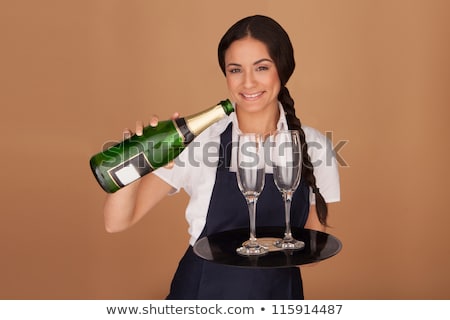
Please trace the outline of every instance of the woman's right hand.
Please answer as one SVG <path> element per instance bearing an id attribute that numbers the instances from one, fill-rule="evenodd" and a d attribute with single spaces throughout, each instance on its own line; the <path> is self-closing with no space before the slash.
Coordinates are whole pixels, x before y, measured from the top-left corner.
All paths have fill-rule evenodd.
<path id="1" fill-rule="evenodd" d="M 135 134 L 139 136 L 143 135 L 143 130 L 145 126 L 145 124 L 142 120 L 138 120 L 137 122 L 136 120 L 135 130 Z M 155 127 L 157 126 L 159 121 L 159 117 L 155 115 L 153 115 L 150 120 L 149 123 L 150 126 Z M 125 140 L 126 139 L 130 138 L 133 134 L 132 130 L 128 129 L 130 128 L 125 128 L 123 132 L 123 136 Z M 173 160 L 166 165 L 164 167 L 169 169 L 173 167 L 174 163 Z M 179 114 L 180 113 L 176 112 L 172 115 L 171 119 L 174 120 L 178 118 L 179 118 Z"/>
<path id="2" fill-rule="evenodd" d="M 143 130 L 145 126 L 144 122 L 142 120 L 138 120 L 137 122 L 136 120 L 135 130 L 135 134 L 139 136 L 143 135 Z M 155 127 L 157 126 L 159 121 L 159 117 L 155 115 L 153 115 L 150 120 L 149 123 L 150 126 Z M 132 136 L 134 134 L 133 133 L 129 128 L 125 128 L 123 132 L 124 138 L 128 138 Z M 174 120 L 178 118 L 179 118 L 179 114 L 180 113 L 176 112 L 172 115 L 171 119 Z"/>
<path id="3" fill-rule="evenodd" d="M 135 126 L 135 131 L 134 131 L 136 135 L 140 136 L 143 134 L 143 130 L 145 126 L 144 122 L 141 120 L 137 120 Z M 132 130 L 128 128 L 125 128 L 123 131 L 123 135 L 124 139 L 128 139 L 129 138 L 134 134 Z M 156 127 L 158 123 L 159 120 L 157 116 L 153 116 L 150 121 L 149 125 L 153 127 Z"/>

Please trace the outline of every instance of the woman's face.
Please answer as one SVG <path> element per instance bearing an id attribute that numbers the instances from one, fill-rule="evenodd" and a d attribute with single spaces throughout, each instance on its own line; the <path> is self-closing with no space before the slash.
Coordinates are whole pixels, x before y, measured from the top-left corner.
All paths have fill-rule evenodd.
<path id="1" fill-rule="evenodd" d="M 234 100 L 241 111 L 252 112 L 257 112 L 278 106 L 278 96 L 280 89 L 280 82 L 275 63 L 270 56 L 266 45 L 262 42 L 251 37 L 247 37 L 233 42 L 225 53 L 225 63 L 226 79 L 228 87 L 232 100 Z"/>

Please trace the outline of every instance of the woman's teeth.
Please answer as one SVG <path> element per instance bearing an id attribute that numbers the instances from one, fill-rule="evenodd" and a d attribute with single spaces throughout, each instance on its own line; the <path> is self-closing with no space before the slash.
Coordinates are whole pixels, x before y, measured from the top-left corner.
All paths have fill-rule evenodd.
<path id="1" fill-rule="evenodd" d="M 255 98 L 261 95 L 263 93 L 261 92 L 257 92 L 259 93 L 249 94 L 242 94 L 244 97 L 250 99 Z"/>

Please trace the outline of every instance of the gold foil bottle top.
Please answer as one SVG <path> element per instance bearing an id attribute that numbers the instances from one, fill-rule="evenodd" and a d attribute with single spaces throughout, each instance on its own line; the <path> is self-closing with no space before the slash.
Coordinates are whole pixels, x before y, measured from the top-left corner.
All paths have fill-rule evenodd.
<path id="1" fill-rule="evenodd" d="M 190 116 L 185 117 L 186 124 L 188 128 L 195 137 L 208 127 L 214 123 L 218 121 L 227 115 L 234 111 L 231 103 L 228 99 L 219 104 L 206 110 Z"/>

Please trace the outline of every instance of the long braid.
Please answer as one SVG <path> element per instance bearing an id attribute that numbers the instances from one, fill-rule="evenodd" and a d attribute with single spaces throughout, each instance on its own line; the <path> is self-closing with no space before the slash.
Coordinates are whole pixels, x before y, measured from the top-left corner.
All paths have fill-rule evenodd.
<path id="1" fill-rule="evenodd" d="M 307 151 L 307 145 L 304 132 L 302 128 L 300 120 L 295 113 L 294 102 L 287 88 L 283 86 L 280 91 L 278 98 L 282 104 L 284 109 L 289 129 L 294 130 L 298 129 L 302 148 L 302 177 L 305 178 L 308 184 L 311 188 L 315 196 L 316 208 L 319 220 L 321 224 L 327 226 L 327 221 L 326 223 L 328 212 L 327 205 L 316 184 L 316 181 L 313 170 L 313 166 L 311 162 L 310 157 Z"/>

